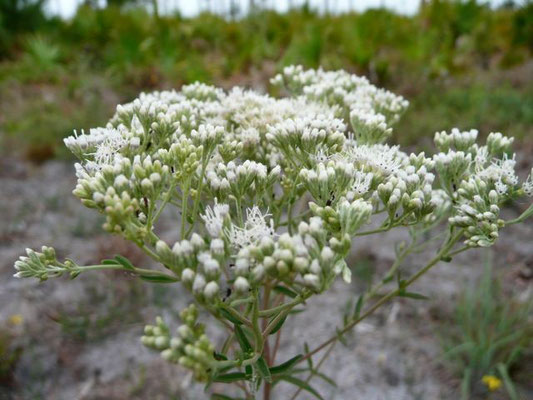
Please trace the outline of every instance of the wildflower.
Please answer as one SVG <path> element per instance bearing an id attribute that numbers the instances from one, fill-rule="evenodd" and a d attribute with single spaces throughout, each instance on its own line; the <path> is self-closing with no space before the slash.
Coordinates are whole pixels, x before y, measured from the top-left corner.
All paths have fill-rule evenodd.
<path id="1" fill-rule="evenodd" d="M 20 325 L 23 323 L 23 319 L 22 315 L 18 314 L 14 314 L 10 316 L 8 320 L 11 325 L 16 326 Z"/>
<path id="2" fill-rule="evenodd" d="M 499 389 L 502 385 L 502 381 L 498 378 L 496 376 L 490 375 L 486 375 L 482 377 L 482 382 L 486 385 L 490 392 L 491 391 L 495 391 Z"/>
<path id="3" fill-rule="evenodd" d="M 275 233 L 274 224 L 271 218 L 269 223 L 266 219 L 272 215 L 268 213 L 263 214 L 257 206 L 255 206 L 246 210 L 246 220 L 243 228 L 233 224 L 225 230 L 225 233 L 234 248 L 242 248 L 249 245 L 259 243 L 264 237 L 274 237 Z"/>
<path id="4" fill-rule="evenodd" d="M 205 226 L 207 230 L 211 237 L 216 238 L 220 237 L 223 227 L 225 217 L 229 214 L 229 206 L 226 204 L 221 204 L 217 203 L 217 199 L 215 197 L 215 203 L 213 207 L 207 206 L 206 210 L 204 215 L 201 215 L 201 217 L 204 221 Z"/>

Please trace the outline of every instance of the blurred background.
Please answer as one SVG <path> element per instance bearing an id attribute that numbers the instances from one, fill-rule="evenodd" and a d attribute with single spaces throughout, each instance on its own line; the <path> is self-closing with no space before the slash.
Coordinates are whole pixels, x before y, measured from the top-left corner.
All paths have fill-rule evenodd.
<path id="1" fill-rule="evenodd" d="M 429 149 L 436 130 L 479 128 L 482 137 L 495 130 L 516 137 L 519 173 L 524 179 L 533 161 L 533 2 L 506 0 L 485 1 L 471 0 L 106 0 L 0 0 L 0 200 L 4 211 L 0 224 L 0 399 L 196 399 L 209 397 L 188 381 L 184 371 L 166 364 L 140 346 L 138 339 L 143 325 L 162 313 L 172 320 L 189 299 L 177 288 L 145 285 L 116 273 L 85 276 L 73 282 L 59 281 L 42 284 L 12 280 L 12 264 L 24 248 L 54 243 L 59 253 L 89 263 L 120 253 L 140 264 L 148 262 L 129 244 L 103 234 L 99 217 L 82 207 L 70 193 L 76 183 L 71 158 L 61 141 L 75 130 L 105 125 L 119 103 L 131 101 L 142 91 L 170 89 L 198 80 L 228 88 L 239 85 L 269 92 L 268 80 L 285 65 L 301 64 L 306 67 L 347 70 L 367 77 L 375 84 L 405 96 L 412 104 L 395 130 L 393 141 L 409 148 Z M 326 399 L 381 399 L 458 399 L 462 393 L 464 399 L 533 399 L 532 302 L 533 272 L 532 223 L 511 228 L 491 251 L 473 253 L 432 271 L 416 290 L 431 295 L 431 301 L 413 304 L 400 299 L 374 318 L 341 355 L 324 366 L 338 382 L 336 388 L 323 381 L 319 386 Z M 312 333 L 318 341 L 325 328 L 339 323 L 345 301 L 372 282 L 393 258 L 394 243 L 406 237 L 395 232 L 378 245 L 363 240 L 353 258 L 355 281 L 352 286 L 336 285 L 332 293 L 315 300 L 313 316 L 298 316 L 289 337 Z M 480 377 L 497 372 L 501 364 L 509 374 L 504 386 L 490 394 Z M 525 204 L 513 204 L 508 212 L 517 215 Z M 283 346 L 290 351 L 299 351 L 287 340 Z M 411 268 L 424 261 L 411 260 Z M 328 311 L 337 307 L 339 315 Z"/>

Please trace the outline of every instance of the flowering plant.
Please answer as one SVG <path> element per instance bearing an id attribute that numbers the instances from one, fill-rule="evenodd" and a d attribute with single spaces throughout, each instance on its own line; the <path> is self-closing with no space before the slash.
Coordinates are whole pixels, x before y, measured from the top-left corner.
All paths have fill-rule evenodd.
<path id="1" fill-rule="evenodd" d="M 130 104 L 120 105 L 106 127 L 66 138 L 65 145 L 81 160 L 76 165 L 77 184 L 74 193 L 86 207 L 93 208 L 105 216 L 104 229 L 132 241 L 163 267 L 156 269 L 139 268 L 122 256 L 84 267 L 69 259 L 59 261 L 52 247 L 43 247 L 41 253 L 30 249 L 15 264 L 17 278 L 34 277 L 43 280 L 68 274 L 73 278 L 86 271 L 105 269 L 124 270 L 152 283 L 179 283 L 194 296 L 194 303 L 180 312 L 183 323 L 174 334 L 161 318 L 145 328 L 141 343 L 161 353 L 163 358 L 191 370 L 197 381 L 234 383 L 250 398 L 255 398 L 261 386 L 267 400 L 274 384 L 284 380 L 320 398 L 309 382 L 317 370 L 311 365 L 306 369 L 294 367 L 335 343 L 349 330 L 395 296 L 420 298 L 407 288 L 434 265 L 470 248 L 492 246 L 503 227 L 522 221 L 533 214 L 531 206 L 517 219 L 506 221 L 500 217 L 500 206 L 511 199 L 533 194 L 532 176 L 520 186 L 510 148 L 513 140 L 498 133 L 489 134 L 484 145 L 477 144 L 477 130 L 442 132 L 435 134 L 436 155 L 408 154 L 386 143 L 394 125 L 409 104 L 401 97 L 372 85 L 365 79 L 342 71 L 304 70 L 300 67 L 288 67 L 271 82 L 284 88 L 291 96 L 280 99 L 237 88 L 227 92 L 200 83 L 184 86 L 182 90 L 143 94 Z M 378 284 L 360 296 L 354 309 L 329 340 L 294 357 L 275 362 L 282 326 L 296 306 L 329 289 L 338 275 L 349 283 L 352 273 L 345 260 L 356 237 L 408 227 L 412 242 L 397 249 L 397 259 Z M 403 279 L 399 267 L 406 255 L 445 235 L 436 256 L 412 276 Z M 221 344 L 212 343 L 198 319 L 199 309 L 207 311 L 227 329 L 227 339 Z M 164 214 L 166 219 L 176 215 L 176 242 L 167 243 L 158 236 L 158 223 Z M 379 289 L 396 280 L 395 288 L 375 301 Z M 306 370 L 310 377 L 300 377 Z"/>

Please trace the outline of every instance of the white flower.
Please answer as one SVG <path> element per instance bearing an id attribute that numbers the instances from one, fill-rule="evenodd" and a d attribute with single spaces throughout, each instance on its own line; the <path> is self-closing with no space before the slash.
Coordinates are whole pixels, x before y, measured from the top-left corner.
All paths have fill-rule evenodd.
<path id="1" fill-rule="evenodd" d="M 523 184 L 522 187 L 526 195 L 530 197 L 533 197 L 533 169 L 532 169 L 530 174 L 527 179 Z"/>
<path id="2" fill-rule="evenodd" d="M 256 244 L 266 237 L 274 237 L 275 233 L 273 221 L 271 218 L 269 223 L 267 223 L 267 218 L 271 215 L 267 213 L 263 214 L 257 206 L 252 207 L 246 210 L 247 217 L 243 228 L 233 225 L 228 229 L 225 232 L 231 244 L 236 248 L 242 248 L 252 244 Z"/>
<path id="3" fill-rule="evenodd" d="M 204 221 L 205 226 L 207 230 L 211 237 L 216 238 L 220 237 L 223 228 L 224 220 L 226 216 L 229 212 L 229 206 L 226 204 L 218 204 L 215 197 L 214 207 L 208 206 L 207 207 L 204 215 L 201 215 L 201 217 Z"/>

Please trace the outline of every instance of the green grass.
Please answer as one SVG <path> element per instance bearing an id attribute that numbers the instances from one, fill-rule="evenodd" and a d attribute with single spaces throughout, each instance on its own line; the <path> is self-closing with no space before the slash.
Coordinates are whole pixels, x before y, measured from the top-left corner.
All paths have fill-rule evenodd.
<path id="1" fill-rule="evenodd" d="M 507 297 L 503 294 L 499 280 L 495 277 L 489 264 L 487 264 L 484 274 L 477 285 L 466 290 L 457 304 L 452 320 L 447 324 L 450 328 L 445 329 L 443 340 L 445 358 L 449 367 L 462 381 L 461 387 L 462 399 L 471 399 L 473 395 L 486 395 L 486 390 L 482 383 L 482 377 L 486 375 L 496 376 L 504 382 L 505 389 L 512 400 L 518 399 L 516 389 L 512 379 L 512 370 L 526 353 L 533 351 L 533 326 L 528 320 L 533 307 L 533 298 L 523 301 Z"/>

